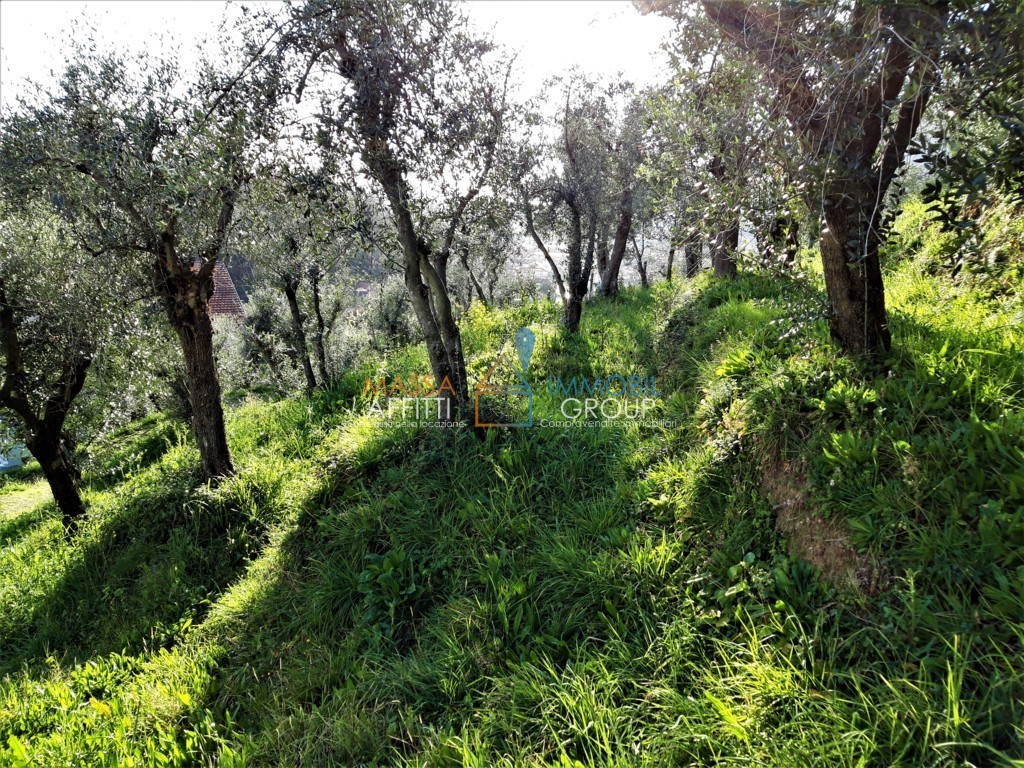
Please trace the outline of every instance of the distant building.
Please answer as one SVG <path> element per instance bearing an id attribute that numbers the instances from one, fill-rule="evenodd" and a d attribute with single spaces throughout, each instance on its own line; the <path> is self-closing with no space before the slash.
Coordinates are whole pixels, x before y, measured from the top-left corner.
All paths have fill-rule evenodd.
<path id="1" fill-rule="evenodd" d="M 214 290 L 208 304 L 208 313 L 214 317 L 233 317 L 237 319 L 244 319 L 244 311 L 242 302 L 230 273 L 225 265 L 219 262 L 214 265 L 213 275 L 214 283 Z M 201 268 L 201 263 L 197 262 L 192 265 L 192 272 L 196 274 Z"/>
<path id="2" fill-rule="evenodd" d="M 209 303 L 209 312 L 211 316 L 226 316 L 240 319 L 244 318 L 244 309 L 238 292 L 228 269 L 224 266 L 217 264 L 214 269 L 213 275 L 214 281 L 214 291 Z"/>
<path id="3" fill-rule="evenodd" d="M 369 298 L 371 290 L 371 283 L 367 281 L 359 281 L 355 284 L 354 291 L 354 296 L 359 304 Z"/>

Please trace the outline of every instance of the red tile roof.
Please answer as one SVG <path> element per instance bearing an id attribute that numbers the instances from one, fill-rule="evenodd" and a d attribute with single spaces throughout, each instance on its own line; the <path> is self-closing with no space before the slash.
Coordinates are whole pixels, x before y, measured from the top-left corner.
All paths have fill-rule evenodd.
<path id="1" fill-rule="evenodd" d="M 214 280 L 214 291 L 209 302 L 209 313 L 214 316 L 231 316 L 240 318 L 244 317 L 244 312 L 239 295 L 228 270 L 220 264 L 216 264 L 213 274 Z"/>

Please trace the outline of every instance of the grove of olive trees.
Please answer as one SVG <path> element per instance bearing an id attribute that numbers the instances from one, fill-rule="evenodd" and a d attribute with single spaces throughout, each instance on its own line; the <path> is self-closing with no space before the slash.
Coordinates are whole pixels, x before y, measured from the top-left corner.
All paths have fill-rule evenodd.
<path id="1" fill-rule="evenodd" d="M 115 3 L 98 16 L 30 1 L 0 4 L 0 766 L 297 766 L 1020 765 L 1024 759 L 1024 360 L 1024 10 L 1015 3 L 716 0 L 473 3 L 450 0 L 270 0 L 253 5 Z M 66 21 L 65 39 L 39 36 Z"/>

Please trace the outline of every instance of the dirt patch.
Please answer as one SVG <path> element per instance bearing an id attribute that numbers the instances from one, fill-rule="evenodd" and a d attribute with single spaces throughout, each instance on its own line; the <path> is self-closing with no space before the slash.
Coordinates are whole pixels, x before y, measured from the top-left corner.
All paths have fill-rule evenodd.
<path id="1" fill-rule="evenodd" d="M 814 512 L 810 505 L 806 478 L 790 462 L 778 459 L 763 467 L 762 488 L 773 504 L 776 514 L 776 528 L 787 537 L 789 555 L 801 558 L 812 565 L 827 579 L 838 587 L 855 590 L 874 595 L 886 589 L 890 580 L 889 570 L 878 558 L 857 552 L 850 542 L 849 535 L 841 521 L 826 518 Z"/>

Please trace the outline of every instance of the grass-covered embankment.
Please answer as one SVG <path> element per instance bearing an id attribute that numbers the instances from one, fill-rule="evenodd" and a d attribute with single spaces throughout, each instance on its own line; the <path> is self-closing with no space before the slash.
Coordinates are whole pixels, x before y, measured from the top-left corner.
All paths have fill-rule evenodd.
<path id="1" fill-rule="evenodd" d="M 816 282 L 744 276 L 728 285 L 703 279 L 588 305 L 578 338 L 563 337 L 551 305 L 471 314 L 464 337 L 476 375 L 522 324 L 539 334 L 532 374 L 657 373 L 666 415 L 681 420 L 681 428 L 492 429 L 485 440 L 443 430 L 387 431 L 366 417 L 357 376 L 328 397 L 242 404 L 230 414 L 229 432 L 239 474 L 214 490 L 198 485 L 198 456 L 181 428 L 155 417 L 97 447 L 88 522 L 66 543 L 56 512 L 44 505 L 4 506 L 0 521 L 0 763 L 14 765 L 584 765 L 989 765 L 1023 758 L 1024 495 L 1022 325 L 1019 275 L 986 288 L 926 276 L 909 260 L 888 277 L 897 348 L 885 366 L 865 367 L 839 357 L 828 343 Z M 423 351 L 410 348 L 372 373 L 424 370 Z M 540 393 L 538 414 L 555 407 Z"/>

